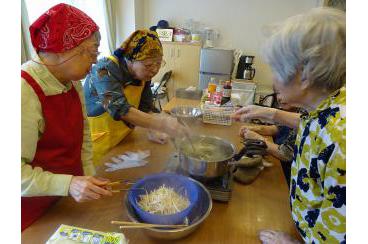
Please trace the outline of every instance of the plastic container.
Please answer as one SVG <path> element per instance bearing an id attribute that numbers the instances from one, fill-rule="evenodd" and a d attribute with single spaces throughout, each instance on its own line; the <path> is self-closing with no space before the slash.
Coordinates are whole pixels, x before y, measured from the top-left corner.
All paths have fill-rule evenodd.
<path id="1" fill-rule="evenodd" d="M 202 110 L 203 114 L 202 119 L 204 123 L 215 124 L 222 125 L 226 125 L 228 126 L 232 124 L 232 121 L 231 116 L 235 111 L 234 107 L 230 106 L 229 107 L 225 106 L 221 106 L 205 104 L 204 105 Z"/>
<path id="2" fill-rule="evenodd" d="M 185 219 L 191 212 L 193 208 L 197 203 L 198 199 L 198 187 L 190 178 L 185 176 L 172 173 L 160 173 L 158 174 L 150 175 L 145 177 L 134 184 L 131 188 L 128 193 L 128 200 L 129 202 L 135 210 L 138 216 L 146 223 L 161 224 L 169 225 L 174 224 L 180 224 L 184 223 Z M 138 202 L 140 199 L 139 195 L 144 195 L 158 188 L 163 185 L 164 183 L 165 186 L 174 188 L 174 191 L 179 194 L 188 198 L 190 202 L 189 206 L 185 209 L 178 213 L 169 215 L 153 214 L 143 210 L 138 204 Z"/>
<path id="3" fill-rule="evenodd" d="M 221 86 L 217 86 L 215 93 L 213 94 L 212 103 L 219 106 L 220 104 L 221 106 L 222 94 L 222 90 Z"/>
<path id="4" fill-rule="evenodd" d="M 217 86 L 216 84 L 212 83 L 214 80 L 215 79 L 211 78 L 211 83 L 208 84 L 208 88 L 207 101 L 210 101 L 208 102 L 212 103 L 214 93 L 215 93 Z"/>
<path id="5" fill-rule="evenodd" d="M 254 82 L 234 81 L 233 80 L 232 85 L 231 100 L 234 106 L 245 106 L 249 105 L 254 104 L 256 91 L 256 85 Z"/>

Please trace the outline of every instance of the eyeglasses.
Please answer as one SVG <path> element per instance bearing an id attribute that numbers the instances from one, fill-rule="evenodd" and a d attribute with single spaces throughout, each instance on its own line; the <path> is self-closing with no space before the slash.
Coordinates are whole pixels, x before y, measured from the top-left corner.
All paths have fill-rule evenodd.
<path id="1" fill-rule="evenodd" d="M 63 61 L 59 63 L 53 64 L 47 64 L 40 62 L 36 61 L 32 59 L 32 61 L 41 65 L 48 66 L 57 66 L 65 63 L 71 60 L 77 56 L 84 55 L 82 54 L 87 53 L 91 59 L 95 59 L 99 56 L 101 52 L 89 49 L 90 48 L 85 48 L 67 58 Z"/>
<path id="2" fill-rule="evenodd" d="M 146 63 L 143 61 L 135 61 L 141 63 L 145 68 L 151 70 L 158 67 L 161 68 L 163 68 L 166 64 L 166 63 L 163 59 L 162 61 L 154 62 Z"/>

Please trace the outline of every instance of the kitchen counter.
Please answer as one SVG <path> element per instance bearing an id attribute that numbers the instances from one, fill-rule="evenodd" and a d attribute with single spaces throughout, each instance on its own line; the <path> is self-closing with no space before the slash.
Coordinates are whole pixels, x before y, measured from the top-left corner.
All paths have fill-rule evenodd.
<path id="1" fill-rule="evenodd" d="M 272 229 L 284 231 L 298 238 L 298 234 L 291 218 L 288 196 L 288 190 L 279 161 L 269 156 L 268 161 L 274 163 L 273 167 L 265 169 L 251 185 L 245 185 L 235 182 L 233 186 L 232 198 L 229 203 L 222 203 L 214 201 L 212 212 L 202 225 L 194 233 L 174 243 L 259 243 L 258 232 L 263 229 Z M 116 193 L 111 197 L 84 203 L 77 203 L 70 197 L 64 197 L 41 218 L 22 233 L 22 243 L 28 244 L 44 243 L 52 234 L 60 224 L 72 225 L 95 230 L 119 232 L 118 226 L 109 224 L 111 220 L 128 220 L 122 201 L 126 192 Z M 112 156 L 126 152 L 147 149 L 151 151 L 148 164 L 144 167 L 121 170 L 110 173 L 105 172 L 103 167 L 98 168 L 98 175 L 112 180 L 123 179 L 134 179 L 145 175 L 159 172 L 164 169 L 170 156 L 174 151 L 174 147 L 170 144 L 161 145 L 150 142 L 147 138 L 146 130 L 142 128 L 137 128 L 105 156 L 104 162 L 108 161 Z M 238 134 L 241 124 L 236 123 L 231 126 L 209 125 L 199 121 L 194 125 L 189 126 L 196 132 L 218 136 L 231 141 L 239 149 L 241 145 Z M 145 235 L 142 230 L 136 229 L 123 231 L 130 243 L 173 243 L 152 239 Z M 163 109 L 168 110 L 177 105 L 198 105 L 199 101 L 194 100 L 173 98 Z"/>

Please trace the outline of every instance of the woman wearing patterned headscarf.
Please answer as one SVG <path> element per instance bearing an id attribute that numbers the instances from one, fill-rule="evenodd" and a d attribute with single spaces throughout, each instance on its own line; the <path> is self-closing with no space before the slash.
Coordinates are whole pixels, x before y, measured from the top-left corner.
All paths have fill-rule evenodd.
<path id="1" fill-rule="evenodd" d="M 32 44 L 37 53 L 36 57 L 22 65 L 21 78 L 21 137 L 21 171 L 22 175 L 21 192 L 22 197 L 21 204 L 22 230 L 28 227 L 62 196 L 70 195 L 78 202 L 100 198 L 105 195 L 111 195 L 111 192 L 103 188 L 109 181 L 83 175 L 92 175 L 96 173 L 92 160 L 92 148 L 86 112 L 84 108 L 84 100 L 82 87 L 79 80 L 86 76 L 92 64 L 96 62 L 99 43 L 99 28 L 91 18 L 78 9 L 66 4 L 58 4 L 39 17 L 29 28 Z"/>
<path id="2" fill-rule="evenodd" d="M 153 105 L 152 94 L 150 86 L 152 77 L 157 74 L 162 64 L 162 60 L 163 52 L 161 43 L 156 32 L 145 30 L 137 30 L 116 50 L 112 56 L 100 59 L 86 78 L 84 85 L 84 91 L 91 130 L 93 145 L 94 163 L 98 165 L 102 156 L 110 149 L 116 145 L 129 134 L 134 126 L 139 126 L 158 131 L 167 132 L 171 137 L 183 131 L 183 127 L 174 119 L 162 116 L 155 116 L 148 113 L 152 111 Z M 167 135 L 162 133 L 156 138 L 156 142 L 165 143 Z"/>

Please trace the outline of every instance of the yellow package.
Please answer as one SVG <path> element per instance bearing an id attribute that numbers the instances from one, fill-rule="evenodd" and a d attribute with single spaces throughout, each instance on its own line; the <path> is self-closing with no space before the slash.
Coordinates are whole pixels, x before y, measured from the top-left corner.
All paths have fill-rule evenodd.
<path id="1" fill-rule="evenodd" d="M 103 232 L 86 229 L 67 225 L 62 224 L 46 243 L 47 244 L 73 244 L 77 243 L 90 244 L 126 244 L 128 243 L 125 237 L 122 233 L 107 232 Z"/>

